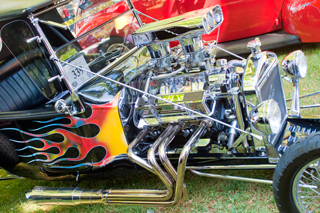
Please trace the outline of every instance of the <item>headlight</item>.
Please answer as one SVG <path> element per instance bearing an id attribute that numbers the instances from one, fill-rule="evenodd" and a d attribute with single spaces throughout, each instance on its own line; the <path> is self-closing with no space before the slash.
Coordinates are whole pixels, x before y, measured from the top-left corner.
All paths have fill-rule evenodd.
<path id="1" fill-rule="evenodd" d="M 269 99 L 265 101 L 264 101 L 256 106 L 257 107 L 254 107 L 250 113 L 250 121 L 252 124 L 257 130 L 262 132 L 266 134 L 276 134 L 280 132 L 281 128 L 281 112 L 278 103 L 273 99 Z"/>
<path id="2" fill-rule="evenodd" d="M 307 70 L 307 62 L 306 58 L 304 54 L 301 50 L 298 50 L 291 53 L 284 58 L 281 64 L 282 65 L 282 69 L 286 74 L 292 78 L 303 78 L 306 76 Z"/>

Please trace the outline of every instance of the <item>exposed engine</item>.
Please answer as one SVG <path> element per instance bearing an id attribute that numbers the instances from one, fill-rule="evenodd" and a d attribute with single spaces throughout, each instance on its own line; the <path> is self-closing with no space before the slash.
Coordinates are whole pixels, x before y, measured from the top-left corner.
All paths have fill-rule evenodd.
<path id="1" fill-rule="evenodd" d="M 133 123 L 139 130 L 145 127 L 150 128 L 149 137 L 152 142 L 155 139 L 161 134 L 165 127 L 174 122 L 182 124 L 182 129 L 179 134 L 184 142 L 186 137 L 190 137 L 199 123 L 206 116 L 222 121 L 234 127 L 238 127 L 245 130 L 246 126 L 241 114 L 245 111 L 245 107 L 240 103 L 241 96 L 239 92 L 240 80 L 242 76 L 245 64 L 239 60 L 233 60 L 228 63 L 225 59 L 215 60 L 215 43 L 204 43 L 202 39 L 202 34 L 206 33 L 202 27 L 194 29 L 193 33 L 178 35 L 170 29 L 158 29 L 154 32 L 144 32 L 142 27 L 133 37 L 136 45 L 147 46 L 151 58 L 146 68 L 139 76 L 132 80 L 130 86 L 143 90 L 145 94 L 137 93 L 127 90 L 122 96 L 122 103 L 127 102 L 120 109 L 123 120 L 123 124 L 129 129 L 127 123 L 132 117 Z M 238 134 L 233 128 L 224 125 L 217 122 L 213 122 L 212 126 L 203 139 L 196 144 L 197 150 L 209 152 L 212 148 L 212 144 L 216 144 L 221 149 L 224 147 L 230 150 L 235 147 L 232 146 Z M 171 48 L 169 42 L 174 40 L 179 41 L 179 45 Z M 222 18 L 219 22 L 213 21 L 217 27 L 221 24 Z M 211 13 L 219 12 L 215 6 Z M 243 144 L 246 148 L 250 145 L 247 143 Z M 167 33 L 168 37 L 163 36 L 163 33 Z M 179 136 L 174 140 L 179 141 Z"/>

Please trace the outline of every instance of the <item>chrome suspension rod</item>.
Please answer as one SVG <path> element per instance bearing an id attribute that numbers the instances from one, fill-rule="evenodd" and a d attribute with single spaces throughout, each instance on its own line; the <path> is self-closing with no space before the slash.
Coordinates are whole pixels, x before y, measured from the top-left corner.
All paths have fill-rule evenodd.
<path id="1" fill-rule="evenodd" d="M 273 182 L 272 180 L 268 180 L 252 178 L 241 177 L 225 175 L 216 174 L 206 173 L 201 172 L 193 170 L 189 170 L 192 172 L 200 176 L 210 177 L 217 178 L 233 180 L 243 181 L 250 182 L 262 183 L 267 184 L 271 184 L 271 186 Z"/>

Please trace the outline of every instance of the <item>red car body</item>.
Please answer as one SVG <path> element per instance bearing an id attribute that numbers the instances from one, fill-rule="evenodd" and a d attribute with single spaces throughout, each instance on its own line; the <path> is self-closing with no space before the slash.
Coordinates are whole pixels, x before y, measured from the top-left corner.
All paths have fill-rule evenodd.
<path id="1" fill-rule="evenodd" d="M 301 42 L 316 42 L 320 41 L 320 1 L 316 0 L 256 0 L 161 0 L 137 0 L 133 2 L 137 10 L 142 12 L 157 19 L 163 19 L 179 15 L 197 9 L 209 7 L 219 4 L 224 12 L 224 21 L 220 30 L 219 41 L 222 42 L 230 41 L 264 34 L 282 29 L 287 33 L 297 35 L 301 40 Z M 208 40 L 216 39 L 217 30 L 205 38 Z"/>
<path id="2" fill-rule="evenodd" d="M 270 34 L 263 43 L 271 43 L 273 44 L 264 48 L 269 48 L 278 47 L 290 44 L 302 42 L 320 42 L 320 0 L 240 0 L 133 0 L 132 2 L 137 10 L 153 18 L 160 20 L 176 16 L 194 10 L 209 7 L 218 4 L 221 6 L 224 17 L 224 21 L 219 30 L 219 37 L 217 38 L 218 29 L 210 34 L 203 37 L 206 41 L 218 40 L 219 43 L 228 42 L 247 38 L 248 42 L 253 37 Z M 77 34 L 81 34 L 97 26 L 106 19 L 110 19 L 116 15 L 106 15 L 111 11 L 119 12 L 126 9 L 123 5 L 118 4 L 116 10 L 110 10 L 106 9 L 99 13 L 89 22 L 84 25 Z M 147 23 L 155 21 L 143 15 L 140 15 L 142 22 Z M 95 7 L 105 0 L 91 0 L 92 4 L 90 8 Z M 247 43 L 241 40 L 242 45 Z M 237 50 L 231 48 L 235 53 Z"/>

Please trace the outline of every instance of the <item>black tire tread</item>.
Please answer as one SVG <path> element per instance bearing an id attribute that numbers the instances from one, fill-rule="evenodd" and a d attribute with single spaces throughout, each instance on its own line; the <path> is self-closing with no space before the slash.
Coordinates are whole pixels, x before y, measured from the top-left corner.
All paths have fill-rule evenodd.
<path id="1" fill-rule="evenodd" d="M 15 149 L 14 145 L 5 135 L 1 134 L 0 135 L 0 167 L 1 167 L 8 170 L 12 169 L 19 161 L 19 157 L 16 152 Z"/>
<path id="2" fill-rule="evenodd" d="M 285 213 L 299 212 L 293 205 L 290 205 L 290 199 L 293 203 L 293 201 L 288 190 L 290 190 L 290 184 L 294 175 L 294 170 L 296 173 L 300 167 L 304 166 L 308 162 L 315 159 L 320 156 L 320 131 L 319 133 L 315 133 L 301 139 L 291 146 L 284 154 L 280 159 L 276 168 L 275 169 L 273 177 L 273 191 L 275 200 L 278 208 L 280 212 Z M 289 180 L 291 180 L 289 184 Z"/>

